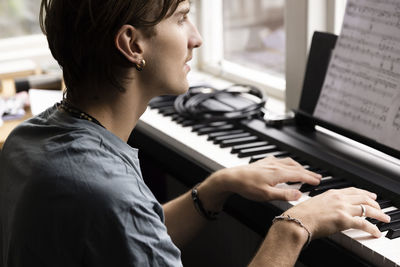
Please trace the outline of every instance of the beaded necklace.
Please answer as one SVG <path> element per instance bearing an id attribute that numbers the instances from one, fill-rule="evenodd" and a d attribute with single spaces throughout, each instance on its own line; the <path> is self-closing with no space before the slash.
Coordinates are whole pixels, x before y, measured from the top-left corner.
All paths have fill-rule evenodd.
<path id="1" fill-rule="evenodd" d="M 73 106 L 65 100 L 62 100 L 61 102 L 57 104 L 57 107 L 72 116 L 77 118 L 82 119 L 93 122 L 104 128 L 105 128 L 99 121 L 90 115 L 84 112 Z"/>

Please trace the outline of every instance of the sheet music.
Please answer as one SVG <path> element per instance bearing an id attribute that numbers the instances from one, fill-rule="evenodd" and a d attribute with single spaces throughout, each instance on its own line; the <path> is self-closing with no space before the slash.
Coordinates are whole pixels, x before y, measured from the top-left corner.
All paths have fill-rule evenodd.
<path id="1" fill-rule="evenodd" d="M 318 102 L 314 112 L 314 116 L 370 138 L 395 149 L 400 150 L 400 0 L 348 0 L 341 34 L 338 39 Z"/>

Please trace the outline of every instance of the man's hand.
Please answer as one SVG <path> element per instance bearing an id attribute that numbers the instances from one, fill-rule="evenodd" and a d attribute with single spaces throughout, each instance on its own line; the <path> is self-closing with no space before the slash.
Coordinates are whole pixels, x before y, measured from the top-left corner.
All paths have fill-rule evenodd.
<path id="1" fill-rule="evenodd" d="M 301 193 L 300 190 L 276 188 L 275 185 L 287 182 L 302 182 L 314 185 L 318 185 L 322 176 L 307 170 L 293 159 L 289 158 L 278 159 L 274 157 L 269 157 L 248 165 L 235 167 L 219 171 L 215 174 L 222 176 L 225 182 L 225 186 L 226 190 L 240 195 L 248 199 L 258 201 L 281 200 L 295 200 L 301 197 Z"/>

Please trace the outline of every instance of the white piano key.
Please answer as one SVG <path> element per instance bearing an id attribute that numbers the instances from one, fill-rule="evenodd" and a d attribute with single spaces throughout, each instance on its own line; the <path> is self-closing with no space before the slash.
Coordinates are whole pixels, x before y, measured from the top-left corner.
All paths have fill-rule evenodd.
<path id="1" fill-rule="evenodd" d="M 191 127 L 183 127 L 168 117 L 163 116 L 155 110 L 148 108 L 136 126 L 145 132 L 150 136 L 154 136 L 161 140 L 174 150 L 178 147 L 185 152 L 189 156 L 203 164 L 216 170 L 226 167 L 232 167 L 247 164 L 251 157 L 240 158 L 230 153 L 231 148 L 221 148 L 218 146 L 207 140 L 207 135 L 198 135 L 191 131 Z M 211 154 L 213 159 L 211 159 Z"/>

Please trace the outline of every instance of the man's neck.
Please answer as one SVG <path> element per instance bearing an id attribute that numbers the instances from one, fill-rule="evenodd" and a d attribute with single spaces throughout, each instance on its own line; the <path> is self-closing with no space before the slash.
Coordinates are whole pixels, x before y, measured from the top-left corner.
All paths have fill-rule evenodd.
<path id="1" fill-rule="evenodd" d="M 87 113 L 96 119 L 108 130 L 124 141 L 127 142 L 130 135 L 140 117 L 144 112 L 151 97 L 142 95 L 138 90 L 130 89 L 122 93 L 118 92 L 111 96 L 93 99 L 88 99 L 76 104 L 78 108 Z"/>

